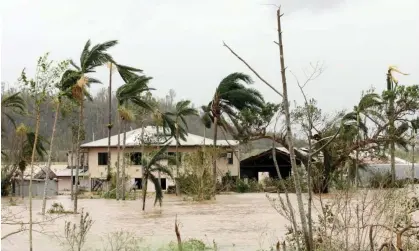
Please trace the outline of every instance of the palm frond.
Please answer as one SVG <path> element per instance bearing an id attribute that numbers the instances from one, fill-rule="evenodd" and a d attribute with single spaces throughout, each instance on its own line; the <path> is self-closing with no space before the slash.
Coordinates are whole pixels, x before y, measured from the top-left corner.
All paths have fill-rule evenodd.
<path id="1" fill-rule="evenodd" d="M 151 173 L 148 174 L 150 180 L 151 180 L 155 187 L 155 196 L 154 207 L 159 201 L 159 205 L 162 206 L 163 193 L 162 190 L 161 186 L 158 179 Z"/>
<path id="2" fill-rule="evenodd" d="M 20 92 L 17 92 L 13 94 L 8 96 L 3 96 L 1 101 L 1 105 L 2 109 L 7 108 L 9 108 L 17 111 L 24 112 L 25 108 L 26 107 L 25 102 L 21 96 L 20 97 Z"/>
<path id="3" fill-rule="evenodd" d="M 125 83 L 127 83 L 140 76 L 136 74 L 136 72 L 140 73 L 144 71 L 143 70 L 127 66 L 119 64 L 116 64 L 116 67 L 118 72 Z"/>
<path id="4" fill-rule="evenodd" d="M 69 61 L 70 65 L 71 65 L 78 71 L 82 70 L 81 69 L 80 67 L 76 65 L 74 61 L 71 59 Z"/>
<path id="5" fill-rule="evenodd" d="M 106 64 L 108 62 L 113 61 L 112 57 L 108 54 L 106 52 L 108 49 L 114 46 L 118 43 L 117 40 L 112 40 L 93 46 L 89 51 L 89 48 L 87 48 L 87 52 L 84 50 L 82 54 L 87 54 L 83 56 L 82 55 L 83 61 L 81 62 L 81 66 L 82 72 L 88 72 L 99 66 Z"/>
<path id="6" fill-rule="evenodd" d="M 45 147 L 44 148 L 44 143 L 49 143 L 44 138 L 39 135 L 38 134 L 38 138 L 37 143 L 35 149 L 39 157 L 40 156 L 42 158 L 46 155 L 47 151 Z M 29 148 L 31 153 L 32 151 L 35 140 L 35 133 L 33 132 L 28 132 L 26 136 L 27 138 L 27 142 L 28 150 Z"/>
<path id="7" fill-rule="evenodd" d="M 160 165 L 161 164 L 156 164 L 149 170 L 152 172 L 159 172 L 168 176 L 172 178 L 173 178 L 173 176 L 172 171 L 168 167 Z M 168 159 L 173 159 L 175 158 L 168 157 Z"/>
<path id="8" fill-rule="evenodd" d="M 162 160 L 158 158 L 163 157 L 165 156 L 165 152 L 166 152 L 169 146 L 170 145 L 164 145 L 163 147 L 159 149 L 156 153 L 154 153 L 149 162 L 149 166 L 150 166 L 154 165 L 157 161 Z"/>
<path id="9" fill-rule="evenodd" d="M 80 66 L 83 66 L 84 62 L 85 62 L 87 57 L 88 57 L 89 51 L 91 44 L 91 40 L 89 39 L 86 43 L 83 49 L 80 59 Z"/>

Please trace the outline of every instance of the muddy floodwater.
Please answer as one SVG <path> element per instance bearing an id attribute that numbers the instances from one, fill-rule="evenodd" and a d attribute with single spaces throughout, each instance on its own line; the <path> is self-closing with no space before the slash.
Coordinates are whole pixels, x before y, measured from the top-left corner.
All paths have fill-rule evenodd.
<path id="1" fill-rule="evenodd" d="M 132 232 L 137 236 L 143 238 L 145 243 L 152 247 L 159 247 L 177 239 L 174 230 L 174 224 L 176 217 L 180 223 L 180 231 L 183 240 L 194 238 L 202 240 L 208 244 L 212 244 L 214 240 L 220 250 L 256 250 L 260 248 L 268 248 L 284 236 L 287 222 L 271 205 L 265 194 L 260 193 L 256 194 L 238 194 L 218 195 L 216 201 L 197 203 L 188 202 L 174 196 L 165 195 L 162 208 L 158 206 L 153 207 L 153 198 L 148 199 L 146 211 L 141 211 L 141 200 L 122 201 L 99 199 L 79 199 L 79 209 L 83 208 L 85 212 L 89 212 L 94 222 L 88 236 L 84 250 L 101 250 L 109 233 L 122 230 Z M 66 250 L 60 243 L 58 236 L 63 236 L 65 221 L 79 221 L 79 216 L 68 215 L 42 228 L 43 234 L 34 233 L 34 250 L 45 251 Z M 28 233 L 24 232 L 10 237 L 2 241 L 2 251 L 19 251 L 28 250 Z M 58 196 L 47 201 L 47 210 L 53 202 L 61 202 L 65 209 L 72 209 L 72 202 L 69 196 Z M 33 206 L 35 214 L 34 219 L 43 219 L 40 215 L 42 201 L 38 199 L 33 199 Z M 29 201 L 25 201 L 11 208 L 16 211 L 25 211 L 23 215 L 26 219 L 28 213 L 25 209 Z M 2 225 L 2 235 L 13 230 L 12 226 Z M 1 204 L 7 204 L 9 200 L 3 199 Z"/>

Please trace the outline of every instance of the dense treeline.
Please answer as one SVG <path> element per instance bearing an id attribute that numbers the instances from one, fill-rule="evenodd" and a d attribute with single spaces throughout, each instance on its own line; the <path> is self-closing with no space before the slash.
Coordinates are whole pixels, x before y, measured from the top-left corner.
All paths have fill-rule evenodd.
<path id="1" fill-rule="evenodd" d="M 93 100 L 85 102 L 85 115 L 84 119 L 85 129 L 85 142 L 96 140 L 107 137 L 108 101 L 108 89 L 102 88 L 93 96 Z M 70 114 L 67 109 L 60 114 L 59 119 L 59 123 L 57 123 L 56 134 L 59 135 L 58 140 L 54 143 L 56 152 L 52 153 L 54 161 L 66 161 L 65 153 L 71 148 L 71 140 L 72 134 L 71 130 L 72 118 L 77 114 Z M 42 104 L 40 135 L 47 139 L 52 129 L 53 125 L 55 111 L 51 96 L 50 101 Z M 200 117 L 194 116 L 187 116 L 186 121 L 188 125 L 189 133 L 211 138 L 213 137 L 212 130 L 204 126 Z M 173 111 L 176 101 L 176 94 L 174 90 L 172 90 L 163 98 L 155 98 L 159 105 L 161 111 Z M 14 132 L 13 124 L 9 120 L 4 120 L 1 125 L 5 131 L 10 133 L 4 138 L 1 149 L 6 150 L 10 148 L 14 138 L 9 134 Z M 10 115 L 15 119 L 17 125 L 22 123 L 33 129 L 36 123 L 33 118 L 29 116 L 14 113 Z M 262 139 L 251 143 L 247 147 L 243 147 L 243 151 L 247 152 L 253 149 L 265 149 L 271 146 L 271 141 Z M 27 106 L 30 114 L 34 106 L 33 101 L 28 93 L 24 91 L 20 93 Z M 115 94 L 113 94 L 112 101 L 112 120 L 115 121 L 117 106 Z M 221 133 L 217 135 L 217 139 L 232 138 L 227 133 Z M 17 89 L 11 88 L 3 92 L 4 96 L 17 92 Z M 133 121 L 129 126 L 134 129 L 140 127 L 138 121 Z M 118 123 L 115 124 L 112 130 L 112 135 L 116 135 L 118 131 Z M 146 124 L 153 125 L 154 123 L 150 115 L 147 119 Z M 303 146 L 304 142 L 302 140 L 299 145 Z"/>

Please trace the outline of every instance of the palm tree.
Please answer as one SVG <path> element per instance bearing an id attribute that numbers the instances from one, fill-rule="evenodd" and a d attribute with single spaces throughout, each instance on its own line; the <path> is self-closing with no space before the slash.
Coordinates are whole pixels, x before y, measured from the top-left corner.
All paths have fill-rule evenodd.
<path id="1" fill-rule="evenodd" d="M 398 80 L 393 77 L 393 72 L 397 72 L 404 75 L 409 75 L 399 71 L 396 67 L 390 66 L 387 72 L 386 85 L 387 83 L 387 92 L 392 93 L 389 95 L 388 104 L 387 114 L 389 122 L 390 145 L 391 174 L 393 185 L 396 179 L 395 162 L 395 146 L 397 139 L 395 136 L 396 130 L 397 132 L 396 126 L 395 103 L 396 95 L 396 91 L 398 84 Z"/>
<path id="2" fill-rule="evenodd" d="M 1 114 L 3 123 L 1 123 L 1 127 L 2 137 L 3 138 L 5 134 L 5 126 L 4 119 L 2 118 L 7 118 L 13 125 L 16 129 L 16 124 L 14 119 L 12 113 L 24 113 L 26 108 L 26 105 L 23 99 L 20 94 L 20 92 L 18 92 L 8 95 L 3 95 L 1 101 Z M 2 151 L 1 150 L 2 156 L 6 154 Z"/>
<path id="3" fill-rule="evenodd" d="M 50 147 L 49 151 L 48 160 L 45 172 L 45 181 L 43 195 L 42 211 L 42 215 L 45 215 L 46 205 L 46 197 L 48 184 L 51 165 L 52 156 L 53 148 L 53 144 L 56 128 L 57 123 L 63 98 L 67 98 L 70 102 L 74 102 L 73 98 L 71 94 L 65 90 L 64 81 L 67 79 L 62 78 L 60 82 L 60 83 L 57 84 L 58 93 L 56 98 L 54 101 L 56 106 L 55 109 L 55 113 L 52 131 L 50 141 Z M 71 179 L 72 181 L 72 176 Z"/>
<path id="4" fill-rule="evenodd" d="M 372 119 L 372 116 L 379 117 L 379 113 L 374 109 L 382 105 L 382 101 L 379 95 L 375 93 L 369 93 L 362 96 L 358 104 L 354 107 L 353 111 L 347 114 L 343 117 L 342 122 L 346 127 L 346 132 L 350 131 L 354 132 L 353 135 L 357 144 L 358 144 L 361 139 L 361 133 L 363 133 L 365 138 L 367 136 L 368 130 L 366 125 L 362 121 L 368 118 Z M 358 187 L 358 179 L 359 157 L 359 149 L 356 149 L 355 170 L 355 186 Z M 347 127 L 351 125 L 353 126 L 352 131 Z"/>
<path id="5" fill-rule="evenodd" d="M 188 126 L 185 117 L 190 116 L 199 116 L 197 109 L 190 107 L 192 101 L 188 100 L 183 100 L 176 103 L 175 111 L 167 114 L 174 117 L 175 126 L 176 132 L 175 130 L 176 150 L 176 187 L 176 195 L 179 196 L 180 194 L 180 184 L 178 179 L 179 175 L 179 162 L 180 158 L 178 148 L 180 144 L 180 136 L 182 135 L 186 136 L 187 134 Z"/>
<path id="6" fill-rule="evenodd" d="M 35 152 L 38 157 L 43 158 L 47 152 L 44 146 L 45 141 L 42 137 L 38 137 L 38 140 L 36 141 L 36 145 L 34 148 L 35 140 L 35 133 L 29 130 L 30 129 L 23 124 L 20 124 L 16 129 L 17 141 L 18 149 L 16 153 L 16 157 L 15 160 L 16 162 L 15 166 L 19 169 L 21 177 L 21 193 L 22 199 L 24 195 L 23 192 L 24 173 L 28 165 L 31 161 L 32 149 L 35 149 Z"/>
<path id="7" fill-rule="evenodd" d="M 111 62 L 110 61 L 108 65 L 109 67 L 109 77 L 108 100 L 108 126 L 107 124 L 108 132 L 108 157 L 107 172 L 107 176 L 106 180 L 110 182 L 111 176 L 111 153 L 110 148 L 111 142 L 110 137 L 111 139 L 111 131 L 113 126 L 112 121 L 112 106 L 111 102 L 112 98 L 112 73 L 114 69 L 114 65 L 115 65 L 118 72 L 124 81 L 127 82 L 133 78 L 137 77 L 139 76 L 135 73 L 138 72 L 142 72 L 142 70 L 127 66 L 118 64 Z M 118 189 L 117 187 L 117 199 L 119 199 Z M 117 183 L 118 183 L 119 175 L 117 179 L 116 178 Z"/>
<path id="8" fill-rule="evenodd" d="M 153 78 L 144 76 L 132 75 L 124 79 L 124 77 L 121 73 L 121 75 L 125 81 L 126 79 L 128 82 L 117 89 L 116 96 L 118 101 L 118 105 L 119 119 L 122 120 L 124 129 L 124 135 L 122 151 L 123 160 L 122 175 L 122 200 L 125 200 L 125 148 L 126 128 L 126 124 L 133 121 L 134 117 L 130 111 L 126 108 L 131 104 L 133 104 L 146 110 L 152 111 L 153 109 L 151 105 L 147 101 L 144 97 L 145 93 L 153 89 L 148 87 L 148 82 Z M 119 173 L 120 143 L 120 136 L 118 136 L 118 146 L 117 169 L 117 175 L 119 178 Z M 117 184 L 117 195 L 118 193 L 119 185 L 119 181 Z M 120 135 L 120 130 L 117 134 Z"/>
<path id="9" fill-rule="evenodd" d="M 246 84 L 250 84 L 254 81 L 248 75 L 236 72 L 229 75 L 222 80 L 218 86 L 213 97 L 213 98 L 207 106 L 203 106 L 202 108 L 205 113 L 204 119 L 205 119 L 207 127 L 213 126 L 213 145 L 215 150 L 217 143 L 217 128 L 226 124 L 222 120 L 237 118 L 237 112 L 247 108 L 261 109 L 264 105 L 264 100 L 260 92 L 254 89 L 245 87 L 241 82 Z M 216 157 L 214 153 L 213 158 L 213 171 L 214 193 L 214 197 L 216 192 L 217 174 Z"/>
<path id="10" fill-rule="evenodd" d="M 158 180 L 155 176 L 153 172 L 159 172 L 165 174 L 173 179 L 173 175 L 168 167 L 161 165 L 160 161 L 166 160 L 170 159 L 166 153 L 167 150 L 170 145 L 166 145 L 153 154 L 149 157 L 142 156 L 142 165 L 144 169 L 144 176 L 143 178 L 145 182 L 145 189 L 143 189 L 143 203 L 142 210 L 145 211 L 145 205 L 146 195 L 144 191 L 147 191 L 147 181 L 150 180 L 154 184 L 156 192 L 155 193 L 155 199 L 154 206 L 158 201 L 161 207 L 162 203 L 163 195 L 161 185 Z"/>
<path id="11" fill-rule="evenodd" d="M 87 76 L 87 74 L 95 72 L 96 68 L 109 62 L 113 62 L 113 59 L 106 51 L 117 44 L 116 40 L 105 42 L 91 47 L 91 43 L 89 39 L 85 45 L 80 57 L 80 66 L 76 65 L 71 59 L 70 62 L 74 69 L 67 70 L 63 75 L 62 88 L 67 91 L 71 91 L 73 98 L 79 103 L 79 117 L 77 137 L 77 145 L 76 181 L 74 204 L 74 213 L 77 213 L 77 198 L 79 177 L 80 157 L 80 152 L 81 134 L 83 130 L 83 120 L 84 100 L 86 95 L 89 99 L 90 95 L 87 90 L 91 83 L 102 83 L 98 80 Z"/>

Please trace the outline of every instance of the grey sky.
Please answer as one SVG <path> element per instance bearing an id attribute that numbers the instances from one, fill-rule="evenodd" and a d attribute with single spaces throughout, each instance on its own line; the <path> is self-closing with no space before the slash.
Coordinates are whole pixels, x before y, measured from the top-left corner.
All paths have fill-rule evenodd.
<path id="1" fill-rule="evenodd" d="M 121 43 L 111 51 L 115 59 L 121 63 L 141 68 L 155 79 L 150 83 L 157 89 L 156 94 L 163 97 L 171 88 L 176 90 L 177 98 L 188 98 L 198 105 L 208 101 L 220 80 L 229 73 L 237 71 L 252 73 L 222 46 L 223 39 L 277 88 L 281 90 L 278 49 L 273 41 L 277 39 L 275 16 L 275 7 L 266 4 L 281 4 L 285 14 L 283 21 L 285 56 L 287 67 L 304 80 L 301 69 L 307 67 L 310 62 L 323 61 L 326 68 L 324 73 L 307 87 L 308 95 L 318 100 L 321 108 L 328 111 L 343 108 L 351 108 L 364 90 L 373 85 L 380 90 L 385 87 L 385 75 L 388 65 L 396 65 L 411 76 L 399 77 L 403 84 L 419 84 L 419 0 L 298 0 L 214 0 L 208 1 L 186 0 L 83 1 L 79 0 L 67 1 L 45 0 L 31 1 L 14 0 L 1 2 L 0 12 L 2 17 L 1 66 L 1 80 L 13 84 L 24 66 L 32 74 L 37 57 L 48 51 L 53 59 L 73 58 L 76 62 L 84 44 L 89 38 L 95 43 L 116 39 Z M 287 74 L 291 100 L 302 101 L 292 75 Z M 271 101 L 278 100 L 277 96 L 252 75 L 256 81 L 255 86 Z M 105 84 L 108 80 L 105 67 L 96 74 Z M 116 86 L 122 84 L 120 78 L 115 78 Z M 95 86 L 93 91 L 101 87 Z"/>

